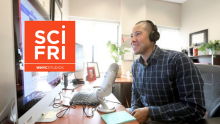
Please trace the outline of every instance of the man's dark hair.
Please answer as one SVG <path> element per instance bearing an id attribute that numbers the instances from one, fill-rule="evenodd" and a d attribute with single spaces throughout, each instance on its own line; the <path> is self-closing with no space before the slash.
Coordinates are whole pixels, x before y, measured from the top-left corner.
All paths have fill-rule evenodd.
<path id="1" fill-rule="evenodd" d="M 145 24 L 145 30 L 150 34 L 151 33 L 153 29 L 152 30 L 152 26 L 149 22 L 145 21 L 140 21 L 135 24 L 136 25 L 141 24 L 141 23 Z"/>

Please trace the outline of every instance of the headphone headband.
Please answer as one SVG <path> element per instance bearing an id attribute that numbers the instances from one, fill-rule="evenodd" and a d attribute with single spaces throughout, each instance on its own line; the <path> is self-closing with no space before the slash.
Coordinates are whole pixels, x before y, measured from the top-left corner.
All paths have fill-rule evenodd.
<path id="1" fill-rule="evenodd" d="M 157 27 L 152 21 L 148 20 L 145 21 L 149 23 L 150 23 L 152 28 L 152 31 L 157 31 Z"/>
<path id="2" fill-rule="evenodd" d="M 158 31 L 157 32 L 157 27 L 152 21 L 148 20 L 145 21 L 149 23 L 150 23 L 150 24 L 152 28 L 152 32 L 148 32 L 150 33 L 149 36 L 149 37 L 152 42 L 156 42 L 160 37 L 160 35 Z"/>

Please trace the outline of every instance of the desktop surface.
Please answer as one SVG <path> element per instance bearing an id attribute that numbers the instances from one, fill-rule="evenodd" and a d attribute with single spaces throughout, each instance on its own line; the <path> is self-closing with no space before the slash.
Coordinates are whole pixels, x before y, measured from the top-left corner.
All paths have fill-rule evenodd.
<path id="1" fill-rule="evenodd" d="M 121 76 L 120 78 L 116 78 L 115 83 L 120 83 L 127 84 L 131 84 L 133 81 L 132 77 Z"/>
<path id="2" fill-rule="evenodd" d="M 92 117 L 86 117 L 86 116 L 83 111 L 83 106 L 81 105 L 76 105 L 76 109 L 70 108 L 62 118 L 57 118 L 56 121 L 49 123 L 35 123 L 38 124 L 59 124 L 63 123 L 68 124 L 105 124 L 104 120 L 101 117 L 101 115 L 105 113 L 103 113 L 98 112 L 96 109 L 94 112 L 94 116 Z M 79 92 L 83 89 L 97 87 L 101 86 L 103 79 L 104 78 L 97 78 L 96 80 L 92 81 L 85 81 L 85 84 L 79 87 L 72 92 L 71 90 L 63 90 L 64 95 L 68 97 L 72 98 L 72 97 L 75 93 Z M 116 112 L 123 111 L 128 111 L 121 105 L 116 103 L 112 103 L 115 107 L 116 108 Z M 119 102 L 116 97 L 112 94 L 105 99 L 110 100 L 115 102 Z M 66 98 L 63 99 L 63 104 L 69 104 L 70 99 Z M 90 115 L 93 113 L 91 113 L 92 107 L 89 108 L 89 110 L 87 106 L 86 111 L 86 113 Z M 137 121 L 134 121 L 130 122 L 125 123 L 127 124 L 138 124 L 138 122 Z M 64 107 L 63 109 L 65 109 Z"/>
<path id="3" fill-rule="evenodd" d="M 93 117 L 86 117 L 86 116 L 83 112 L 83 107 L 79 105 L 77 105 L 75 109 L 71 109 L 67 111 L 63 118 L 57 118 L 56 121 L 49 123 L 35 123 L 38 124 L 63 124 L 61 123 L 68 124 L 105 124 L 104 120 L 102 120 L 101 115 L 104 113 L 101 113 L 96 110 Z M 102 82 L 102 78 L 97 78 L 96 80 L 87 82 L 88 81 L 85 81 L 85 85 L 83 85 L 79 87 L 73 92 L 70 90 L 62 91 L 66 94 L 65 95 L 71 98 L 75 93 L 81 91 L 83 87 L 84 88 L 98 87 L 101 86 Z M 220 120 L 220 117 L 217 117 L 213 118 L 209 118 L 201 120 L 193 124 L 219 124 Z M 114 104 L 116 108 L 116 112 L 123 111 L 127 111 L 124 107 L 118 104 Z M 108 98 L 115 101 L 119 102 L 112 93 Z M 65 98 L 63 101 L 64 104 L 69 104 L 70 99 Z M 127 124 L 138 124 L 138 122 L 137 121 L 134 121 L 130 122 L 125 123 Z M 12 124 L 7 121 L 6 120 L 1 124 Z M 151 122 L 149 123 L 146 124 L 160 124 L 162 123 L 153 122 Z M 91 115 L 91 107 L 90 110 L 86 109 L 87 114 L 89 111 Z M 118 79 L 117 77 L 116 82 Z"/>
<path id="4" fill-rule="evenodd" d="M 81 105 L 77 105 L 75 109 L 72 109 L 72 108 L 68 111 L 66 113 L 63 118 L 57 118 L 57 120 L 53 122 L 49 123 L 35 123 L 38 124 L 59 124 L 63 123 L 68 124 L 105 124 L 104 120 L 101 117 L 102 114 L 104 114 L 97 111 L 98 110 L 94 111 L 94 116 L 92 117 L 86 117 L 86 116 L 83 112 L 83 108 Z M 84 88 L 98 87 L 101 86 L 103 79 L 104 78 L 97 78 L 96 80 L 92 81 L 85 81 L 85 85 L 83 85 L 77 88 L 74 92 L 78 92 L 82 90 Z M 215 117 L 217 118 L 209 118 L 201 120 L 193 124 L 219 124 L 220 120 L 220 117 Z M 123 106 L 115 103 L 116 111 L 116 112 L 123 111 L 127 111 Z M 119 102 L 116 97 L 112 94 L 107 98 L 110 99 L 110 100 Z M 66 91 L 64 91 L 71 99 L 73 95 L 75 94 L 71 92 L 73 91 L 68 90 Z M 126 124 L 138 124 L 138 122 L 137 121 L 134 121 L 125 123 Z M 67 104 L 69 103 L 69 99 L 64 99 L 64 101 L 63 102 Z M 89 114 L 91 114 L 91 109 L 90 107 L 89 111 L 87 107 L 86 112 Z M 163 123 L 151 122 L 149 123 L 146 124 L 161 124 Z M 116 81 L 119 80 L 119 84 L 123 79 L 121 79 L 117 78 Z"/>

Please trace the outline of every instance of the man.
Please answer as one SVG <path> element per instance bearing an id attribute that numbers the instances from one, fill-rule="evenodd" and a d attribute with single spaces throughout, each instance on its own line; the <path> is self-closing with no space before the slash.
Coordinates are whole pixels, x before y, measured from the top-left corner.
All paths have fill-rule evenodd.
<path id="1" fill-rule="evenodd" d="M 130 44 L 133 50 L 135 55 L 140 54 L 140 58 L 134 61 L 132 65 L 132 70 L 133 78 L 132 89 L 131 114 L 136 118 L 139 123 L 145 123 L 149 118 L 153 121 L 166 122 L 188 122 L 197 121 L 203 118 L 204 114 L 206 110 L 205 107 L 203 89 L 203 81 L 199 72 L 197 68 L 191 60 L 186 54 L 179 52 L 168 50 L 164 50 L 160 49 L 157 45 L 155 45 L 160 36 L 155 25 L 150 20 L 137 22 L 132 31 Z"/>

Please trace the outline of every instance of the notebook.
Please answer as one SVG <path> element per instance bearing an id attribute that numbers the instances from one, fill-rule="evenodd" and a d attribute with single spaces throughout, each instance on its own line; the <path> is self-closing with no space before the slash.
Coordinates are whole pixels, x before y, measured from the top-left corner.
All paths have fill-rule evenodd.
<path id="1" fill-rule="evenodd" d="M 125 111 L 119 111 L 121 112 L 117 112 L 108 114 L 101 115 L 102 119 L 108 124 L 118 124 L 132 121 L 137 120 L 127 112 Z"/>

